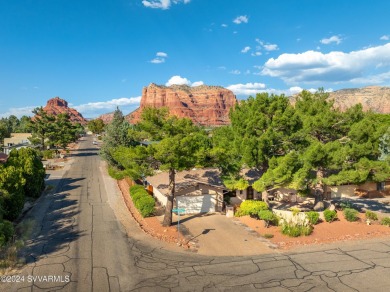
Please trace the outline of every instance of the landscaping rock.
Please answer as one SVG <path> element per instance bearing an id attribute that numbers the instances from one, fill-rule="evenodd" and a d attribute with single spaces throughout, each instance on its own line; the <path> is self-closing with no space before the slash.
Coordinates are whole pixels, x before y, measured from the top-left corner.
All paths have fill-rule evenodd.
<path id="1" fill-rule="evenodd" d="M 319 211 L 323 211 L 325 209 L 325 205 L 323 201 L 321 201 L 317 203 L 313 208 L 313 210 L 319 212 Z"/>
<path id="2" fill-rule="evenodd" d="M 336 208 L 334 204 L 330 204 L 329 208 L 328 209 L 332 211 L 335 210 L 336 210 Z"/>

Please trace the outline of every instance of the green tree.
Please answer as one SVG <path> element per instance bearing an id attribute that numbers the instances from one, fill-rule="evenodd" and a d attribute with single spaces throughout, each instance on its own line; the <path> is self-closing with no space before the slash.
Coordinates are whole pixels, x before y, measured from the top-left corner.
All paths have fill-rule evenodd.
<path id="1" fill-rule="evenodd" d="M 106 126 L 106 130 L 103 139 L 103 144 L 100 151 L 101 156 L 111 165 L 118 166 L 118 162 L 112 157 L 116 147 L 123 146 L 128 147 L 134 144 L 134 140 L 128 134 L 129 130 L 131 129 L 131 125 L 126 121 L 121 111 L 117 108 L 114 113 L 113 119 L 111 123 Z"/>
<path id="2" fill-rule="evenodd" d="M 135 173 L 138 177 L 142 173 L 155 169 L 167 170 L 169 178 L 169 190 L 163 223 L 164 227 L 172 225 L 172 211 L 175 194 L 175 172 L 197 166 L 202 166 L 207 165 L 210 161 L 209 150 L 211 145 L 206 133 L 202 128 L 194 125 L 190 119 L 180 119 L 174 116 L 169 116 L 167 109 L 163 108 L 158 109 L 152 108 L 146 108 L 141 116 L 141 121 L 132 129 L 128 132 L 133 136 L 138 138 L 142 137 L 156 142 L 146 147 L 142 146 L 138 146 L 134 147 L 130 150 L 118 149 L 114 156 L 126 170 L 132 172 L 133 178 Z"/>
<path id="3" fill-rule="evenodd" d="M 89 121 L 87 126 L 89 130 L 96 134 L 101 134 L 104 130 L 105 125 L 103 121 L 104 120 L 97 118 L 99 119 L 96 119 Z"/>
<path id="4" fill-rule="evenodd" d="M 261 94 L 257 94 L 255 98 L 251 97 L 247 100 L 237 104 L 230 114 L 232 131 L 233 135 L 232 138 L 235 151 L 242 157 L 240 162 L 250 167 L 255 167 L 264 171 L 268 168 L 269 160 L 274 156 L 285 155 L 289 151 L 299 146 L 299 140 L 294 135 L 301 127 L 301 122 L 299 117 L 290 103 L 288 98 L 283 95 L 268 95 L 266 92 Z"/>
<path id="5" fill-rule="evenodd" d="M 0 165 L 0 208 L 4 214 L 4 218 L 11 221 L 17 218 L 20 214 L 23 208 L 24 204 L 24 186 L 26 182 L 23 176 L 22 170 L 17 168 L 13 166 L 8 166 Z"/>
<path id="6" fill-rule="evenodd" d="M 36 198 L 40 196 L 44 188 L 45 184 L 44 180 L 45 176 L 45 170 L 42 163 L 39 155 L 37 151 L 31 148 L 21 148 L 20 150 L 12 150 L 7 161 L 6 166 L 12 166 L 22 171 L 22 174 L 25 181 L 24 188 L 24 194 Z"/>
<path id="7" fill-rule="evenodd" d="M 54 123 L 55 121 L 55 116 L 48 114 L 44 111 L 42 107 L 33 109 L 33 112 L 35 115 L 31 122 L 32 138 L 30 139 L 33 144 L 40 144 L 41 149 L 45 149 L 46 141 L 47 139 L 50 146 L 51 143 L 52 145 L 56 135 Z"/>
<path id="8" fill-rule="evenodd" d="M 53 126 L 56 134 L 54 140 L 54 144 L 61 147 L 61 148 L 65 149 L 69 143 L 74 142 L 77 138 L 76 131 L 76 127 L 70 120 L 70 116 L 66 113 L 61 113 L 55 117 L 55 121 Z"/>

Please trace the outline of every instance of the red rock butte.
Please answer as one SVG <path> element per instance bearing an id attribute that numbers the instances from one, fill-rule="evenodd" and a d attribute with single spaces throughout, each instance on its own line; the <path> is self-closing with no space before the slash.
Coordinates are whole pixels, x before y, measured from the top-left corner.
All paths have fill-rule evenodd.
<path id="1" fill-rule="evenodd" d="M 191 119 L 196 124 L 207 126 L 215 126 L 226 125 L 230 123 L 229 116 L 230 108 L 234 107 L 237 102 L 236 96 L 229 90 L 219 86 L 211 86 L 203 85 L 191 87 L 186 85 L 173 85 L 168 87 L 152 83 L 148 86 L 143 88 L 140 107 L 126 117 L 130 123 L 137 123 L 140 119 L 142 111 L 145 107 L 153 107 L 158 108 L 163 107 L 167 107 L 171 115 L 175 115 L 180 118 L 187 117 Z"/>
<path id="2" fill-rule="evenodd" d="M 63 113 L 68 113 L 72 122 L 76 122 L 80 123 L 84 126 L 87 122 L 87 121 L 76 109 L 70 108 L 68 106 L 68 102 L 58 97 L 56 97 L 49 100 L 48 99 L 46 106 L 42 109 L 47 113 L 53 115 L 57 115 Z"/>

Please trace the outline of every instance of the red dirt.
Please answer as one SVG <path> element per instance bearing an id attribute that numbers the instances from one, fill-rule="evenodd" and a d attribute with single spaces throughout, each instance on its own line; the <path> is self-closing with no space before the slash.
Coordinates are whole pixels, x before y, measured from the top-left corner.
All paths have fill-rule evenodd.
<path id="1" fill-rule="evenodd" d="M 343 213 L 339 211 L 338 214 L 339 219 L 331 223 L 325 222 L 321 222 L 314 226 L 313 233 L 309 236 L 291 237 L 281 234 L 280 227 L 272 226 L 265 228 L 263 220 L 259 220 L 246 216 L 238 218 L 241 222 L 245 224 L 262 235 L 267 234 L 271 234 L 275 236 L 269 240 L 280 247 L 280 249 L 291 249 L 305 245 L 317 245 L 339 241 L 346 241 L 390 236 L 390 227 L 380 225 L 378 221 L 373 221 L 370 226 L 365 223 L 365 214 L 359 214 L 360 220 L 356 222 L 349 222 L 344 218 Z"/>
<path id="2" fill-rule="evenodd" d="M 176 226 L 163 227 L 158 217 L 153 217 L 143 218 L 138 211 L 134 205 L 131 199 L 129 191 L 129 183 L 125 179 L 117 181 L 117 182 L 127 207 L 133 217 L 143 231 L 148 234 L 160 240 L 171 243 L 178 243 L 178 234 Z M 180 234 L 180 245 L 186 248 L 189 248 L 184 237 Z"/>

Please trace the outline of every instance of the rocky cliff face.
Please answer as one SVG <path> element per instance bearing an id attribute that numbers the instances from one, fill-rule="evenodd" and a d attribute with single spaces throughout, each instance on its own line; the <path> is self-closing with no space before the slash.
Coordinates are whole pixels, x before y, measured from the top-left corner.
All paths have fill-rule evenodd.
<path id="1" fill-rule="evenodd" d="M 84 125 L 88 122 L 87 121 L 77 110 L 68 107 L 68 102 L 58 97 L 56 97 L 49 100 L 48 101 L 45 107 L 43 108 L 46 113 L 53 115 L 57 115 L 63 113 L 68 113 L 72 122 L 78 122 Z"/>
<path id="2" fill-rule="evenodd" d="M 112 119 L 113 121 L 114 112 L 110 112 L 112 113 L 103 114 L 98 117 L 98 119 L 101 119 L 102 120 L 104 124 L 108 124 L 111 123 Z"/>
<path id="3" fill-rule="evenodd" d="M 168 107 L 171 115 L 175 115 L 179 117 L 187 117 L 197 124 L 208 126 L 226 125 L 230 123 L 228 115 L 230 108 L 234 106 L 237 102 L 236 98 L 232 91 L 218 86 L 208 86 L 204 85 L 192 87 L 185 85 L 173 85 L 168 87 L 157 85 L 152 83 L 147 87 L 143 88 L 140 108 L 126 116 L 131 123 L 139 122 L 142 111 L 145 107 Z"/>
<path id="4" fill-rule="evenodd" d="M 390 113 L 390 87 L 368 86 L 370 87 L 348 89 L 344 89 L 336 91 L 330 93 L 330 98 L 335 100 L 335 107 L 339 108 L 343 111 L 351 107 L 356 104 L 361 103 L 364 111 L 371 110 L 378 113 Z"/>

